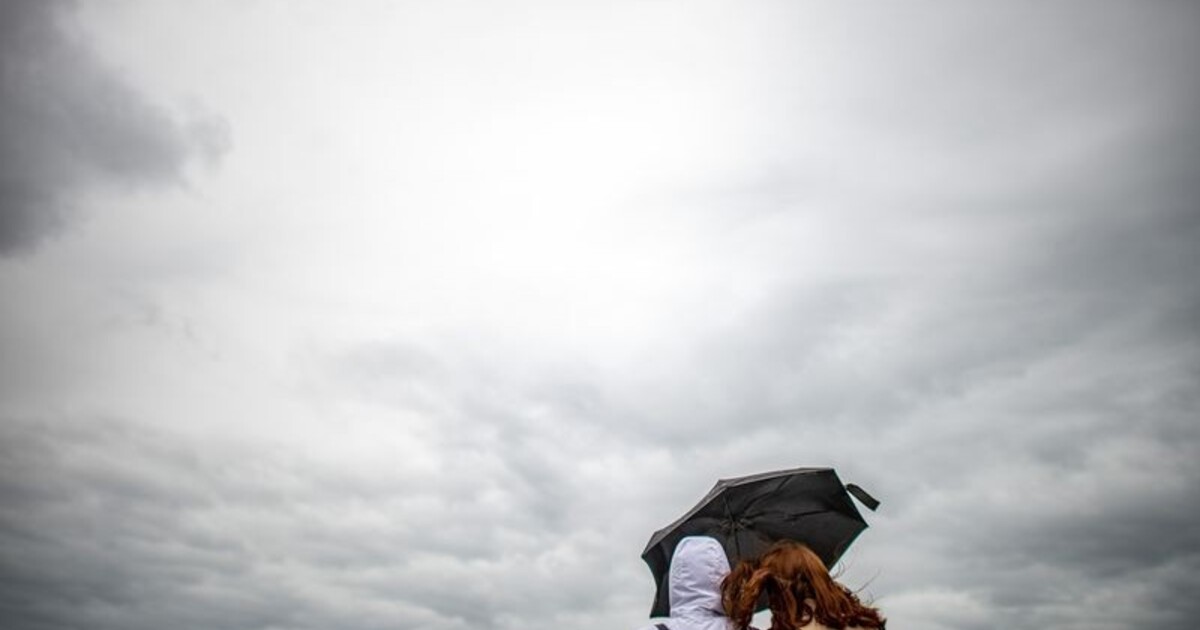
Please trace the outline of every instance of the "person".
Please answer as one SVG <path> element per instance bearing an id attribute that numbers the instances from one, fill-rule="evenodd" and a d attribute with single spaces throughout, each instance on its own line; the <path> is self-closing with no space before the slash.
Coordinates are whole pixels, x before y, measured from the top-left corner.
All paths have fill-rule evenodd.
<path id="1" fill-rule="evenodd" d="M 785 540 L 776 543 L 755 560 L 739 562 L 722 583 L 722 605 L 737 630 L 747 630 L 764 591 L 771 614 L 770 630 L 883 629 L 887 621 L 877 608 L 864 605 L 854 593 L 833 578 L 818 555 L 805 545 L 796 541 Z"/>
<path id="2" fill-rule="evenodd" d="M 668 575 L 669 617 L 656 623 L 645 626 L 640 630 L 735 630 L 734 626 L 725 613 L 722 604 L 721 583 L 730 572 L 730 565 L 724 550 L 720 543 L 714 538 L 701 536 L 690 536 L 682 539 L 676 547 L 670 563 Z"/>

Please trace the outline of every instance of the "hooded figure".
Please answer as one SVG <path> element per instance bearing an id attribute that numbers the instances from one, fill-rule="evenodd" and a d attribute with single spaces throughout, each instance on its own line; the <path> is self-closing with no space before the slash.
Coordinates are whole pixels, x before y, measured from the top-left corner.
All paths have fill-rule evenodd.
<path id="1" fill-rule="evenodd" d="M 670 616 L 657 624 L 671 630 L 733 630 L 734 626 L 723 610 L 721 592 L 721 582 L 730 572 L 730 565 L 721 544 L 715 538 L 694 536 L 683 538 L 676 547 L 670 565 L 668 576 L 668 585 Z M 655 630 L 656 624 L 643 627 L 639 630 Z"/>

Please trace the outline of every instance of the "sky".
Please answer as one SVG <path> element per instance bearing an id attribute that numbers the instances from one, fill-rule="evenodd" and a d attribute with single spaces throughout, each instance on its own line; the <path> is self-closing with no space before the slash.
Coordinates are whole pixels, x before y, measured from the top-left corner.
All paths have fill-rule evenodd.
<path id="1" fill-rule="evenodd" d="M 4 0 L 0 13 L 0 623 L 11 630 L 184 628 L 225 629 L 632 630 L 645 623 L 655 587 L 639 556 L 650 535 L 691 507 L 718 479 L 795 466 L 830 466 L 883 502 L 834 572 L 900 628 L 1184 629 L 1200 614 L 1200 188 L 1200 4 L 1182 1 L 933 2 L 511 2 Z"/>

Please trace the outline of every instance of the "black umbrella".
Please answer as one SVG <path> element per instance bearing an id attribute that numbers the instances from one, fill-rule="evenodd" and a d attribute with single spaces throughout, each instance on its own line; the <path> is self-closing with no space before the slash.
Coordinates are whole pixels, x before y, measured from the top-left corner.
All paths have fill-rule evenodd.
<path id="1" fill-rule="evenodd" d="M 676 546 L 683 537 L 694 535 L 712 536 L 722 543 L 732 567 L 738 560 L 755 558 L 774 542 L 783 539 L 792 539 L 807 544 L 830 568 L 867 525 L 850 498 L 851 493 L 872 511 L 879 503 L 856 485 L 843 485 L 832 468 L 798 468 L 718 481 L 707 495 L 681 518 L 652 536 L 641 557 L 650 568 L 658 588 L 650 617 L 668 616 L 669 612 L 668 591 L 668 566 Z"/>

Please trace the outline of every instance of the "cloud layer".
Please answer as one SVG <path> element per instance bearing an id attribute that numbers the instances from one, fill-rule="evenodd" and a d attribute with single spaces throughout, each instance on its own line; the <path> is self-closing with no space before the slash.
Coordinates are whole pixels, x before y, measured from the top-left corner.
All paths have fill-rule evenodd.
<path id="1" fill-rule="evenodd" d="M 0 222 L 0 256 L 34 248 L 42 239 L 63 229 L 76 215 L 77 196 L 98 186 L 126 191 L 147 186 L 179 183 L 185 163 L 193 157 L 213 161 L 228 149 L 228 132 L 223 121 L 215 116 L 196 116 L 182 120 L 149 101 L 116 72 L 97 59 L 73 26 L 71 6 L 63 2 L 16 0 L 1 8 L 0 53 L 4 58 L 2 90 L 0 94 Z"/>
<path id="2" fill-rule="evenodd" d="M 136 2 L 102 7 L 14 4 L 5 9 L 4 229 L 1 266 L 0 368 L 0 624 L 6 628 L 633 628 L 643 623 L 654 591 L 638 555 L 650 534 L 693 504 L 717 478 L 801 465 L 831 465 L 884 502 L 838 570 L 901 627 L 986 629 L 1006 622 L 1049 628 L 1189 628 L 1198 612 L 1200 485 L 1200 288 L 1191 277 L 1200 263 L 1200 83 L 1193 76 L 1200 13 L 1184 5 L 1129 3 L 918 5 L 872 10 L 804 4 L 634 3 L 585 6 L 364 3 L 354 12 L 319 3 L 210 4 L 186 9 Z M 190 89 L 239 129 L 235 151 L 211 116 L 188 122 L 151 103 Z M 79 215 L 90 217 L 69 240 L 44 238 Z M 223 155 L 218 170 L 190 175 L 188 160 Z"/>

